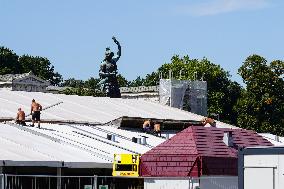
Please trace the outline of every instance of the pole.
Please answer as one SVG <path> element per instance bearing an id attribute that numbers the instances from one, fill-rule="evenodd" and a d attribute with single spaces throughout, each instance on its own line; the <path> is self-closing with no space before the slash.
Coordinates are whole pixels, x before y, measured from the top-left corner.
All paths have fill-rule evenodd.
<path id="1" fill-rule="evenodd" d="M 63 101 L 59 101 L 61 102 L 58 102 L 49 106 L 46 107 L 41 110 L 42 111 L 46 110 L 55 106 L 59 105 L 59 104 L 63 103 Z M 32 114 L 29 114 L 24 117 L 27 117 L 31 115 Z"/>

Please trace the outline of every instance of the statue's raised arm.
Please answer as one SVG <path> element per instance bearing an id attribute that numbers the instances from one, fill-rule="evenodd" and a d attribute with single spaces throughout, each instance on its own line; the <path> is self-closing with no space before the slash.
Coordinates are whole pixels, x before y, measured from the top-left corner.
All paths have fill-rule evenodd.
<path id="1" fill-rule="evenodd" d="M 116 43 L 118 47 L 117 56 L 113 57 L 113 59 L 116 63 L 118 61 L 121 56 L 121 46 L 118 40 L 113 36 L 112 38 L 115 43 Z"/>

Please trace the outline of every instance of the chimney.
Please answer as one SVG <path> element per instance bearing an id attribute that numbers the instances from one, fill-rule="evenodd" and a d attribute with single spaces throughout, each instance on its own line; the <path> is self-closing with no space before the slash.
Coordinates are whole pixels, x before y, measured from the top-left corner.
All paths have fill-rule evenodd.
<path id="1" fill-rule="evenodd" d="M 224 132 L 223 141 L 227 146 L 232 147 L 234 146 L 233 140 L 232 131 L 226 131 Z"/>

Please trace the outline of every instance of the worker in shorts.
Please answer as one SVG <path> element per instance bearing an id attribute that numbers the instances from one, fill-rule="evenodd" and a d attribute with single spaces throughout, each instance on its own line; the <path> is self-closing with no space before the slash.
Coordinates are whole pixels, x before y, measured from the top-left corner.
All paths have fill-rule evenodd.
<path id="1" fill-rule="evenodd" d="M 32 125 L 30 126 L 34 127 L 34 123 L 37 122 L 38 122 L 38 128 L 40 128 L 40 111 L 42 110 L 42 106 L 33 99 L 32 101 L 31 108 L 32 121 Z"/>
<path id="2" fill-rule="evenodd" d="M 22 125 L 22 126 L 26 126 L 25 119 L 25 112 L 20 108 L 18 108 L 18 110 L 15 121 L 16 123 Z"/>

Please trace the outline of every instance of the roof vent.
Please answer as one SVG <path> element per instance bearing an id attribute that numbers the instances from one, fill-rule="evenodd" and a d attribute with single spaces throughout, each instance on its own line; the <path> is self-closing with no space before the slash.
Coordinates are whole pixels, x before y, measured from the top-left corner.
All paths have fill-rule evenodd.
<path id="1" fill-rule="evenodd" d="M 166 133 L 166 139 L 167 141 L 170 137 L 169 138 L 169 133 Z"/>
<path id="2" fill-rule="evenodd" d="M 107 134 L 107 139 L 110 140 L 111 140 L 112 137 L 111 134 Z"/>
<path id="3" fill-rule="evenodd" d="M 115 139 L 115 135 L 113 134 L 107 134 L 107 139 L 112 141 L 115 142 L 116 142 Z"/>
<path id="4" fill-rule="evenodd" d="M 233 142 L 233 138 L 232 131 L 226 131 L 224 132 L 223 141 L 227 146 L 232 147 L 234 146 Z"/>
<path id="5" fill-rule="evenodd" d="M 142 136 L 142 143 L 140 144 L 145 145 L 147 145 L 147 138 L 149 137 L 145 136 Z"/>
<path id="6" fill-rule="evenodd" d="M 132 142 L 137 143 L 137 138 L 136 137 L 132 137 Z"/>
<path id="7" fill-rule="evenodd" d="M 113 133 L 111 136 L 111 141 L 116 142 L 115 139 L 115 135 Z"/>

